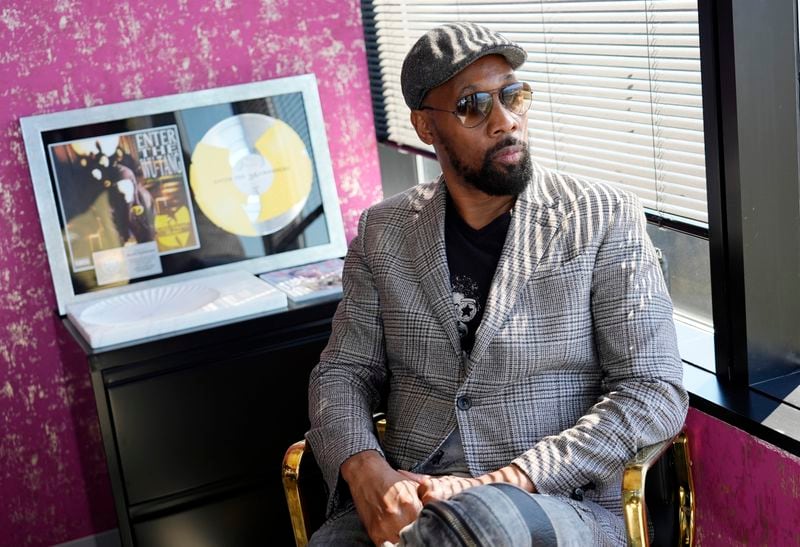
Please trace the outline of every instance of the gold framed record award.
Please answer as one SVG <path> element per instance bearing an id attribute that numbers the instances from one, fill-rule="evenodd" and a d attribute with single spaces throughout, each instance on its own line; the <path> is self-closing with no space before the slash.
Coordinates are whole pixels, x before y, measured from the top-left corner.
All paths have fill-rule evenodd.
<path id="1" fill-rule="evenodd" d="M 203 91 L 23 118 L 21 123 L 60 314 L 68 304 L 229 270 L 244 270 L 256 274 L 345 255 L 346 245 L 315 77 L 305 75 Z"/>

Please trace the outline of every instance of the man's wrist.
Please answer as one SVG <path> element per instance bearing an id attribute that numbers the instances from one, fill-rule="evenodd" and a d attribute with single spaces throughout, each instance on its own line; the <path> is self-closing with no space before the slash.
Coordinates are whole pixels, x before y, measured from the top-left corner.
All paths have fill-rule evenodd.
<path id="1" fill-rule="evenodd" d="M 516 471 L 518 480 L 517 486 L 518 486 L 531 493 L 537 493 L 538 491 L 535 485 L 528 475 L 517 465 L 512 463 L 508 466 L 512 469 Z"/>
<path id="2" fill-rule="evenodd" d="M 376 450 L 368 449 L 357 453 L 347 458 L 340 466 L 340 473 L 343 480 L 349 484 L 354 480 L 362 476 L 371 469 L 382 466 L 388 466 L 386 460 Z"/>
<path id="3" fill-rule="evenodd" d="M 536 493 L 537 489 L 527 474 L 524 473 L 522 469 L 514 464 L 511 464 L 507 466 L 490 473 L 477 477 L 482 484 L 486 484 L 500 482 L 513 484 L 531 493 Z"/>

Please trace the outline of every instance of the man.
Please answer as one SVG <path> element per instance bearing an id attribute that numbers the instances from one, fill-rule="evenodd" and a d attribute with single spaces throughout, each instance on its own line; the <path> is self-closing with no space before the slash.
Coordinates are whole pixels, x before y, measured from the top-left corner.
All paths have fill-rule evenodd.
<path id="1" fill-rule="evenodd" d="M 331 490 L 329 521 L 312 537 L 312 544 L 374 544 L 624 545 L 619 484 L 623 465 L 640 447 L 668 438 L 682 427 L 687 405 L 668 296 L 637 199 L 607 185 L 546 171 L 531 163 L 527 142 L 527 110 L 532 100 L 530 88 L 513 73 L 526 59 L 523 48 L 476 24 L 457 23 L 431 30 L 415 44 L 404 61 L 401 79 L 412 122 L 422 142 L 433 145 L 443 173 L 438 181 L 413 188 L 365 211 L 347 255 L 344 277 L 344 296 L 335 316 L 331 339 L 309 381 L 311 429 L 306 435 Z M 388 425 L 382 447 L 372 432 L 372 412 L 384 404 Z"/>

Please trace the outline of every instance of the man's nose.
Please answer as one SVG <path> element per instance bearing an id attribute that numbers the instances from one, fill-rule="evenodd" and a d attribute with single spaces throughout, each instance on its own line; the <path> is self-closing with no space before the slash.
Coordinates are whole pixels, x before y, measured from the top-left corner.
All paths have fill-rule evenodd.
<path id="1" fill-rule="evenodd" d="M 503 133 L 509 133 L 514 131 L 519 127 L 520 121 L 520 117 L 509 110 L 502 104 L 498 97 L 494 97 L 494 103 L 490 112 L 487 127 L 491 135 L 495 135 Z"/>

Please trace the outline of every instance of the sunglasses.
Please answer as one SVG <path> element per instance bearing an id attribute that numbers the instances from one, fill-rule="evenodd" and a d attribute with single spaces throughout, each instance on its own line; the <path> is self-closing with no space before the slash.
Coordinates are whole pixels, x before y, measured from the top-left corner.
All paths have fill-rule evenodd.
<path id="1" fill-rule="evenodd" d="M 465 128 L 472 128 L 476 127 L 485 121 L 491 113 L 494 102 L 494 98 L 496 94 L 504 108 L 515 115 L 524 115 L 530 107 L 532 102 L 532 90 L 528 83 L 522 82 L 515 82 L 498 90 L 473 93 L 460 98 L 456 103 L 455 110 L 446 110 L 424 105 L 419 110 L 430 110 L 454 114 Z"/>

